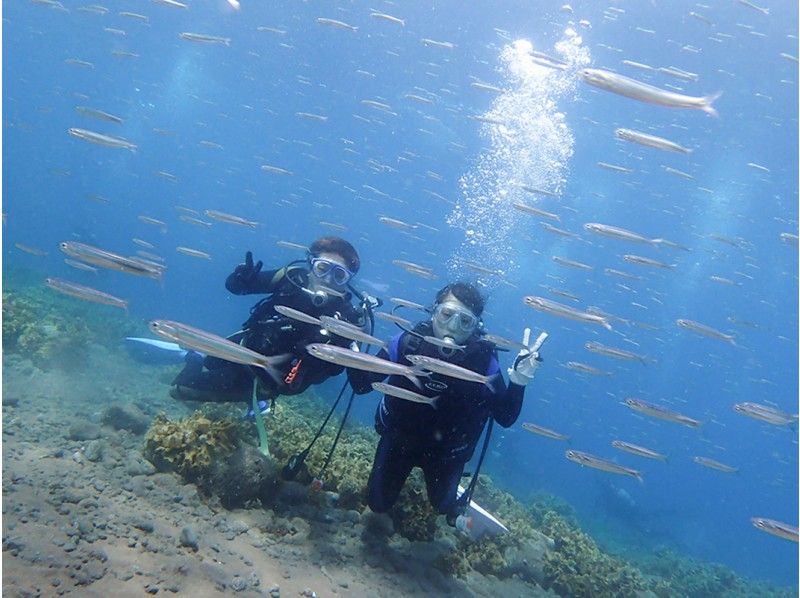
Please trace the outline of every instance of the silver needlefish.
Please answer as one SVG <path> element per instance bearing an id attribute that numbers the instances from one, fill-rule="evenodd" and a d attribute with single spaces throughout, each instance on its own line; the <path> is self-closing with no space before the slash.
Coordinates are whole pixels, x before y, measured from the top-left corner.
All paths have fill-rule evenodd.
<path id="1" fill-rule="evenodd" d="M 206 252 L 199 250 L 183 246 L 179 246 L 175 248 L 177 252 L 187 256 L 203 259 L 210 260 L 212 259 L 210 254 Z"/>
<path id="2" fill-rule="evenodd" d="M 432 397 L 428 397 L 407 389 L 380 382 L 370 384 L 375 391 L 404 400 L 422 404 L 426 404 L 436 409 L 439 396 Z"/>
<path id="3" fill-rule="evenodd" d="M 428 311 L 424 305 L 404 299 L 396 297 L 393 297 L 389 299 L 395 305 L 411 309 L 416 309 L 422 311 Z"/>
<path id="4" fill-rule="evenodd" d="M 581 71 L 581 76 L 586 83 L 607 91 L 646 103 L 673 108 L 699 109 L 713 116 L 717 116 L 717 112 L 711 104 L 720 97 L 721 92 L 709 96 L 699 97 L 685 95 L 662 89 L 656 87 L 607 70 L 587 68 Z"/>
<path id="5" fill-rule="evenodd" d="M 566 258 L 558 256 L 551 256 L 552 261 L 561 266 L 573 268 L 583 270 L 592 270 L 593 266 L 580 262 Z"/>
<path id="6" fill-rule="evenodd" d="M 119 124 L 123 123 L 123 119 L 107 112 L 85 106 L 76 106 L 75 110 L 81 114 L 96 119 Z"/>
<path id="7" fill-rule="evenodd" d="M 178 35 L 179 37 L 185 40 L 199 43 L 212 44 L 219 44 L 227 46 L 230 46 L 231 39 L 229 38 L 219 36 L 196 33 L 188 32 L 183 32 Z"/>
<path id="8" fill-rule="evenodd" d="M 623 255 L 623 260 L 627 262 L 643 266 L 664 269 L 675 269 L 675 264 L 669 264 L 649 258 L 641 256 L 629 254 Z"/>
<path id="9" fill-rule="evenodd" d="M 317 318 L 299 310 L 283 305 L 275 305 L 274 310 L 279 314 L 292 319 L 302 322 L 319 326 L 322 327 L 322 322 Z"/>
<path id="10" fill-rule="evenodd" d="M 626 398 L 623 403 L 633 410 L 652 417 L 695 428 L 701 426 L 702 422 L 663 407 L 634 398 Z"/>
<path id="11" fill-rule="evenodd" d="M 316 19 L 317 23 L 330 26 L 336 28 L 349 30 L 355 32 L 358 30 L 358 27 L 349 24 L 339 20 L 324 17 L 320 17 Z"/>
<path id="12" fill-rule="evenodd" d="M 260 224 L 257 222 L 248 220 L 239 216 L 215 210 L 204 210 L 204 214 L 211 219 L 221 222 L 254 228 Z"/>
<path id="13" fill-rule="evenodd" d="M 420 389 L 421 384 L 418 378 L 420 372 L 408 366 L 400 364 L 365 353 L 324 343 L 313 343 L 305 346 L 308 353 L 318 359 L 346 367 L 361 370 L 388 375 L 397 375 L 406 377 Z"/>
<path id="14" fill-rule="evenodd" d="M 113 148 L 126 149 L 135 153 L 137 149 L 137 145 L 130 142 L 124 139 L 94 132 L 89 130 L 78 128 L 69 128 L 68 133 L 72 136 L 82 139 L 88 142 Z"/>
<path id="15" fill-rule="evenodd" d="M 571 307 L 542 297 L 534 296 L 525 296 L 522 301 L 528 306 L 539 311 L 552 315 L 586 323 L 598 324 L 609 330 L 613 330 L 607 318 L 605 317 L 578 310 Z"/>
<path id="16" fill-rule="evenodd" d="M 565 435 L 547 428 L 528 422 L 522 423 L 522 428 L 530 432 L 544 437 L 567 442 L 570 440 L 570 436 Z"/>
<path id="17" fill-rule="evenodd" d="M 45 280 L 46 285 L 51 288 L 60 293 L 87 301 L 113 306 L 128 311 L 128 301 L 90 287 L 82 285 L 61 279 L 48 277 Z"/>
<path id="18" fill-rule="evenodd" d="M 633 352 L 617 348 L 607 346 L 595 341 L 589 341 L 584 344 L 584 348 L 589 351 L 597 354 L 616 359 L 634 361 L 639 361 L 643 364 L 646 364 L 646 357 Z"/>
<path id="19" fill-rule="evenodd" d="M 325 315 L 321 315 L 319 319 L 324 329 L 338 336 L 354 341 L 386 348 L 386 343 L 382 340 L 365 332 L 360 328 L 350 323 Z"/>
<path id="20" fill-rule="evenodd" d="M 498 335 L 486 333 L 488 334 L 482 334 L 481 339 L 497 346 L 518 351 L 529 350 L 529 347 L 522 343 L 508 339 Z"/>
<path id="21" fill-rule="evenodd" d="M 264 370 L 279 386 L 283 384 L 283 376 L 275 369 L 277 365 L 284 363 L 292 356 L 288 353 L 271 356 L 266 356 L 229 340 L 200 329 L 177 322 L 166 320 L 151 320 L 148 325 L 151 331 L 186 348 L 191 349 L 228 361 L 260 368 Z"/>
<path id="22" fill-rule="evenodd" d="M 677 319 L 676 324 L 680 327 L 686 329 L 706 337 L 722 340 L 736 346 L 734 335 L 724 333 L 711 327 L 692 320 L 684 319 Z"/>
<path id="23" fill-rule="evenodd" d="M 619 440 L 615 440 L 610 444 L 615 448 L 639 456 L 652 459 L 664 461 L 668 461 L 668 457 L 665 455 L 644 447 L 624 441 Z"/>
<path id="24" fill-rule="evenodd" d="M 483 384 L 492 389 L 491 383 L 492 377 L 483 375 L 463 367 L 428 356 L 418 355 L 407 355 L 406 358 L 417 367 L 432 372 L 438 373 L 445 376 L 467 381 Z"/>
<path id="25" fill-rule="evenodd" d="M 601 470 L 606 472 L 625 475 L 636 478 L 640 482 L 644 482 L 640 471 L 618 465 L 612 462 L 581 451 L 567 450 L 565 453 L 566 458 L 581 465 Z"/>
<path id="26" fill-rule="evenodd" d="M 165 266 L 152 263 L 139 258 L 130 258 L 78 242 L 67 241 L 59 244 L 60 249 L 69 256 L 93 265 L 130 274 L 152 278 L 160 281 L 166 269 Z"/>
<path id="27" fill-rule="evenodd" d="M 79 261 L 65 258 L 64 263 L 74 268 L 85 272 L 96 273 L 98 272 L 98 269 L 94 267 Z"/>
<path id="28" fill-rule="evenodd" d="M 413 323 L 409 320 L 396 315 L 391 313 L 381 312 L 375 312 L 374 315 L 375 317 L 383 320 L 389 322 L 394 323 L 402 327 L 409 328 L 413 326 Z"/>
<path id="29" fill-rule="evenodd" d="M 771 519 L 756 517 L 752 517 L 751 522 L 757 529 L 775 536 L 784 539 L 798 543 L 799 539 L 797 527 Z"/>
<path id="30" fill-rule="evenodd" d="M 573 361 L 568 361 L 565 365 L 567 368 L 577 372 L 596 376 L 609 376 L 613 373 L 579 362 Z"/>
<path id="31" fill-rule="evenodd" d="M 794 426 L 800 416 L 781 411 L 770 406 L 751 402 L 736 403 L 733 408 L 736 412 L 754 419 L 759 420 L 774 425 L 779 425 Z"/>
<path id="32" fill-rule="evenodd" d="M 737 473 L 739 469 L 710 458 L 700 456 L 692 457 L 694 462 L 705 467 L 725 473 Z"/>
<path id="33" fill-rule="evenodd" d="M 511 205 L 519 211 L 530 214 L 546 218 L 560 222 L 560 216 L 557 214 L 536 208 L 525 204 L 521 202 L 516 202 Z"/>
<path id="34" fill-rule="evenodd" d="M 595 223 L 586 223 L 582 227 L 589 232 L 610 238 L 639 243 L 655 245 L 659 243 L 660 239 L 651 239 L 627 229 L 622 228 L 610 225 Z"/>

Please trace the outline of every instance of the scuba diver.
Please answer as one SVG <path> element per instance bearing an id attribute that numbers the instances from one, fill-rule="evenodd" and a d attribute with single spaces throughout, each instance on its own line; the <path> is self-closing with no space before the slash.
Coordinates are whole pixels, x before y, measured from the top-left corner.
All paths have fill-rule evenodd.
<path id="1" fill-rule="evenodd" d="M 446 286 L 437 293 L 430 320 L 417 323 L 414 327 L 399 334 L 376 356 L 413 367 L 416 355 L 432 357 L 490 377 L 486 385 L 435 373 L 419 378 L 422 388 L 417 387 L 406 377 L 395 375 L 388 379 L 394 392 L 383 396 L 375 414 L 375 426 L 380 438 L 368 483 L 368 504 L 372 511 L 385 512 L 393 506 L 412 468 L 418 466 L 423 470 L 429 502 L 438 513 L 446 515 L 449 525 L 459 525 L 477 479 L 476 470 L 469 488 L 459 498 L 458 488 L 466 463 L 470 460 L 487 421 L 495 420 L 503 427 L 510 427 L 520 415 L 525 387 L 532 379 L 541 361 L 536 346 L 522 349 L 508 372 L 510 386 L 506 386 L 499 369 L 496 346 L 483 337 L 481 316 L 486 301 L 473 284 L 457 282 Z M 348 378 L 355 392 L 361 394 L 371 391 L 373 383 L 380 382 L 385 376 L 365 371 L 348 369 Z M 405 400 L 397 396 L 397 387 L 417 394 L 416 400 Z M 485 438 L 481 459 L 487 447 L 491 426 Z M 544 333 L 537 345 L 546 338 Z"/>
<path id="2" fill-rule="evenodd" d="M 378 301 L 355 290 L 349 283 L 360 267 L 360 258 L 350 243 L 338 237 L 329 236 L 316 239 L 310 247 L 306 260 L 297 260 L 277 270 L 262 271 L 263 261 L 253 262 L 252 252 L 247 251 L 244 264 L 239 264 L 226 280 L 225 286 L 232 294 L 269 294 L 251 308 L 249 317 L 240 330 L 227 338 L 266 356 L 288 354 L 287 359 L 279 369 L 282 382 L 278 383 L 263 372 L 243 365 L 189 351 L 185 358 L 186 365 L 174 380 L 170 393 L 175 399 L 213 402 L 248 401 L 257 375 L 258 406 L 262 413 L 267 413 L 271 402 L 279 395 L 295 395 L 342 372 L 343 367 L 319 360 L 308 354 L 305 348 L 309 343 L 331 343 L 349 347 L 352 341 L 329 333 L 316 325 L 281 315 L 274 307 L 285 306 L 314 317 L 325 314 L 365 329 L 371 322 L 371 309 Z M 359 309 L 351 303 L 354 293 L 362 301 Z M 251 408 L 247 415 L 254 415 Z"/>

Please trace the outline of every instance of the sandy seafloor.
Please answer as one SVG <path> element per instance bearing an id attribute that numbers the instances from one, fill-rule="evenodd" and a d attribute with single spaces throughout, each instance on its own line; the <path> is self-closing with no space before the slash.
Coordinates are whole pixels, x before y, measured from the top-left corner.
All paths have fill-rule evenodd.
<path id="1" fill-rule="evenodd" d="M 164 410 L 173 417 L 186 417 L 198 404 L 181 404 L 168 397 L 168 380 L 178 368 L 145 366 L 132 361 L 124 352 L 114 352 L 98 345 L 91 348 L 88 366 L 80 369 L 40 369 L 16 353 L 3 353 L 3 596 L 141 596 L 150 594 L 196 596 L 333 596 L 517 596 L 556 595 L 520 581 L 491 579 L 476 573 L 463 580 L 449 578 L 430 565 L 437 551 L 446 550 L 440 543 L 416 543 L 379 531 L 386 521 L 365 521 L 375 514 L 353 518 L 353 512 L 334 508 L 301 512 L 304 517 L 294 517 L 291 496 L 275 512 L 263 509 L 227 510 L 198 495 L 195 485 L 185 484 L 177 474 L 159 473 L 142 457 L 143 436 L 101 424 L 102 413 L 111 404 L 134 404 L 150 417 Z M 197 534 L 197 552 L 180 544 L 181 530 L 188 525 Z M 94 463 L 86 455 L 99 446 L 102 456 Z M 287 535 L 269 534 L 269 529 L 291 529 Z"/>

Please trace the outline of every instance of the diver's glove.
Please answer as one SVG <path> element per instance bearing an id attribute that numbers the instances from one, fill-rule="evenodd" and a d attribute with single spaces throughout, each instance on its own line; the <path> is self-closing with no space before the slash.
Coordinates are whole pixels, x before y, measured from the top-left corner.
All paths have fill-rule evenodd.
<path id="1" fill-rule="evenodd" d="M 244 263 L 237 266 L 232 274 L 232 278 L 236 280 L 236 285 L 240 288 L 248 288 L 256 283 L 259 274 L 263 266 L 263 262 L 260 260 L 254 265 L 252 252 L 247 250 Z"/>
<path id="2" fill-rule="evenodd" d="M 510 383 L 522 386 L 526 386 L 533 378 L 542 360 L 537 350 L 543 340 L 537 343 L 536 347 L 529 347 L 530 329 L 526 328 L 524 332 L 522 343 L 528 348 L 521 350 L 516 357 L 512 366 L 507 370 Z"/>

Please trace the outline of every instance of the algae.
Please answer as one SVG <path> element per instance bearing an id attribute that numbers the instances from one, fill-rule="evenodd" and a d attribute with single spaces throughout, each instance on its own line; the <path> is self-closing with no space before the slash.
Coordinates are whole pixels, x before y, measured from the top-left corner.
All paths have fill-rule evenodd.
<path id="1" fill-rule="evenodd" d="M 213 461 L 216 457 L 229 455 L 237 447 L 238 429 L 236 423 L 228 419 L 212 420 L 200 412 L 196 412 L 187 418 L 176 421 L 170 420 L 163 411 L 155 417 L 145 437 L 143 455 L 161 471 L 174 471 L 189 481 L 196 480 L 210 469 Z"/>

